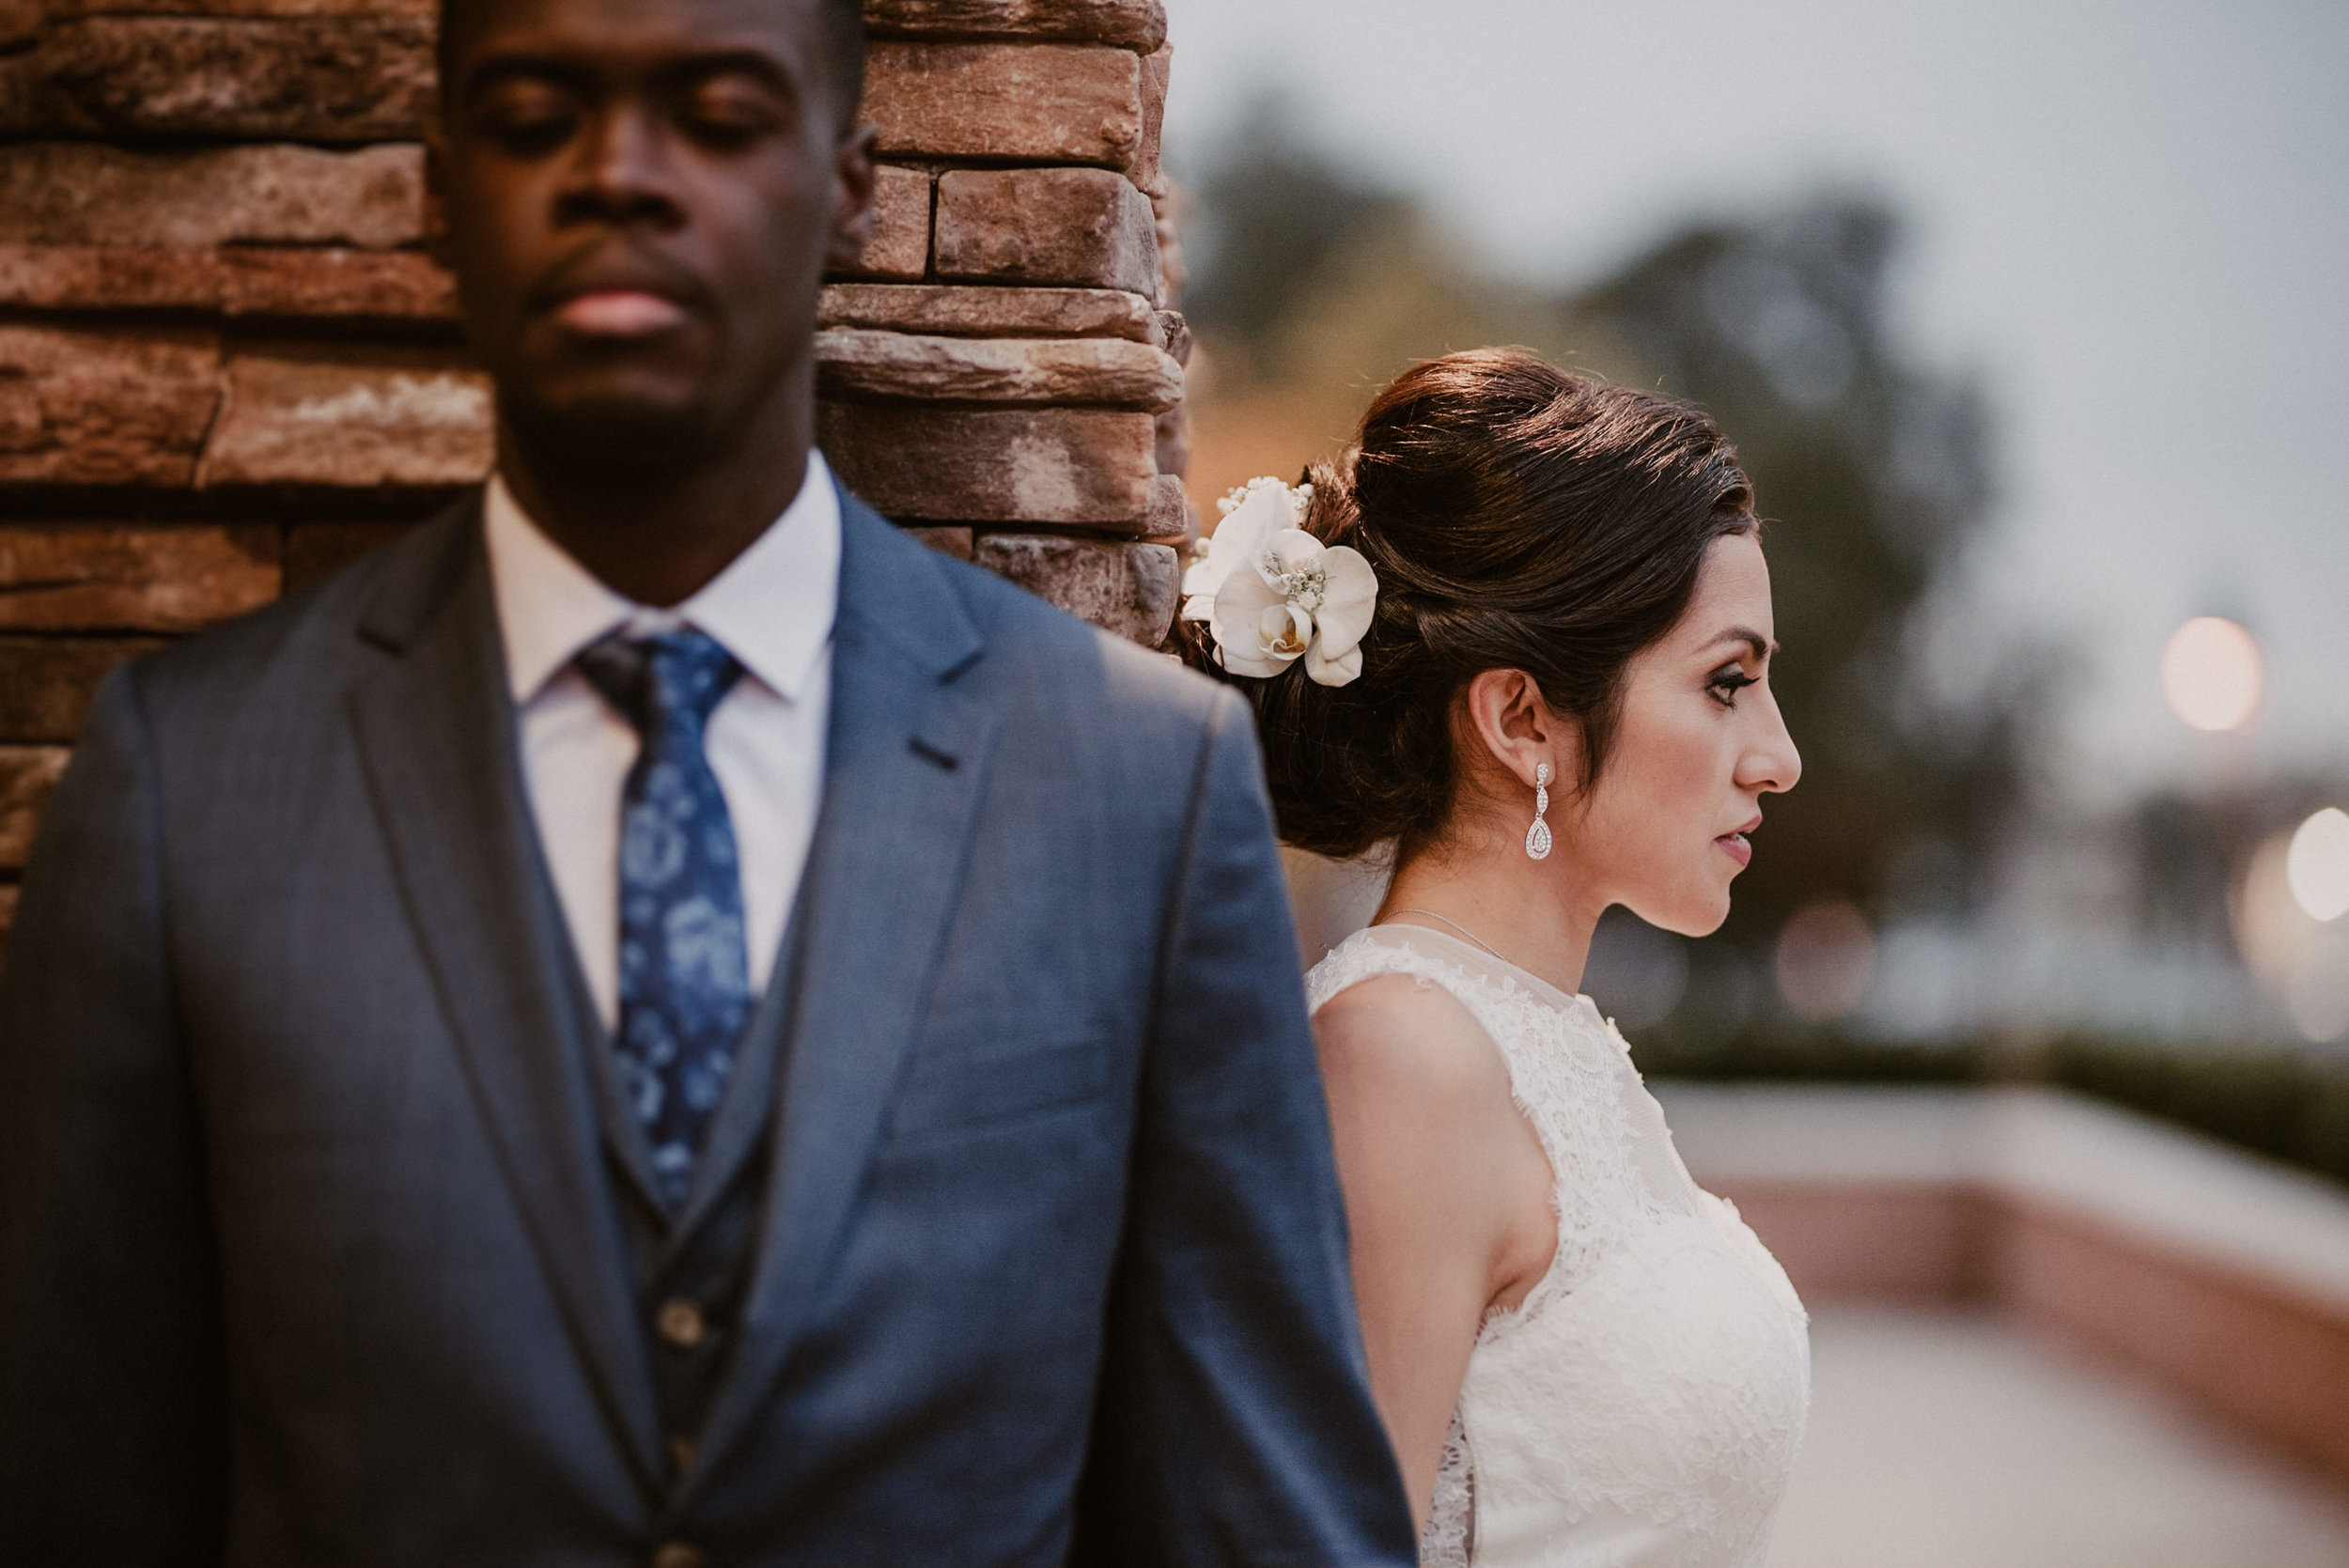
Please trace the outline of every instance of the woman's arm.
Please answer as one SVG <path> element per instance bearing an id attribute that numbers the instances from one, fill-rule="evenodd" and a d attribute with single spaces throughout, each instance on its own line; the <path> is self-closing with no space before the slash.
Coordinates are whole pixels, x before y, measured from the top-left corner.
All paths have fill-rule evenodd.
<path id="1" fill-rule="evenodd" d="M 1549 1161 L 1512 1098 L 1505 1063 L 1471 1015 L 1448 993 L 1408 975 L 1387 975 L 1352 986 L 1320 1010 L 1315 1027 L 1352 1245 L 1352 1268 L 1374 1397 L 1392 1442 L 1419 1527 L 1423 1529 L 1446 1436 L 1473 1346 L 1488 1310 L 1518 1301 L 1548 1266 L 1556 1243 Z"/>

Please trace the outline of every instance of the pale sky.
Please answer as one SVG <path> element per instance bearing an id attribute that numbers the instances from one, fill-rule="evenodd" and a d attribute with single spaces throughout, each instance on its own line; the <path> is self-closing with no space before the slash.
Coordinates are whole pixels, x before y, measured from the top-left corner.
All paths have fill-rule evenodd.
<path id="1" fill-rule="evenodd" d="M 1928 362 L 1983 373 L 1999 417 L 2006 500 L 1962 615 L 1988 647 L 2018 629 L 2061 629 L 2084 660 L 2064 722 L 2061 775 L 2092 799 L 2237 766 L 2333 766 L 2349 794 L 2349 6 L 2304 0 L 1971 0 L 1928 5 L 1880 0 L 1168 0 L 1176 52 L 1168 129 L 1178 176 L 1257 85 L 1276 82 L 1335 150 L 1424 194 L 1496 268 L 1559 284 L 1588 278 L 1694 215 L 1753 212 L 1824 185 L 1856 185 L 1890 194 L 1913 220 L 1898 279 L 1904 328 Z M 2156 688 L 2160 646 L 2176 623 L 2203 612 L 2246 619 L 2270 651 L 2270 697 L 2254 734 L 2232 759 L 2171 719 Z"/>

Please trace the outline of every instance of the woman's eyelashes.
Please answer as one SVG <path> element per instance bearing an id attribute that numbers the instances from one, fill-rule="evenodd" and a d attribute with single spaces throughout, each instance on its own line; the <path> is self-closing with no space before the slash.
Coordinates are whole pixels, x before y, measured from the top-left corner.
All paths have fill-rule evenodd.
<path id="1" fill-rule="evenodd" d="M 1707 680 L 1707 690 L 1723 707 L 1735 708 L 1736 692 L 1746 688 L 1757 684 L 1760 677 L 1750 674 L 1739 664 L 1734 663 L 1714 671 Z"/>

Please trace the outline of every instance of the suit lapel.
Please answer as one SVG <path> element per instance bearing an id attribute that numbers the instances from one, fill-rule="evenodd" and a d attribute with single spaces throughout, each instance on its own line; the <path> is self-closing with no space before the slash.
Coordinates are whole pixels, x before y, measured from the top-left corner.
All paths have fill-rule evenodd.
<path id="1" fill-rule="evenodd" d="M 601 1163 L 598 1116 L 583 1050 L 596 1027 L 581 1010 L 562 923 L 528 818 L 476 502 L 441 526 L 446 538 L 419 539 L 406 576 L 397 569 L 370 611 L 363 632 L 394 657 L 355 691 L 350 707 L 364 768 L 409 912 L 479 1107 L 574 1340 L 647 1487 L 658 1487 L 662 1471 L 652 1375 L 642 1328 L 635 1322 L 626 1250 Z"/>
<path id="2" fill-rule="evenodd" d="M 703 1435 L 710 1462 L 747 1430 L 784 1363 L 845 1232 L 922 1017 L 957 897 L 985 787 L 994 721 L 981 704 L 952 690 L 951 678 L 979 656 L 982 644 L 937 557 L 843 493 L 844 551 L 823 802 L 794 918 L 790 1020 L 780 1066 L 775 1145 L 742 1335 Z"/>

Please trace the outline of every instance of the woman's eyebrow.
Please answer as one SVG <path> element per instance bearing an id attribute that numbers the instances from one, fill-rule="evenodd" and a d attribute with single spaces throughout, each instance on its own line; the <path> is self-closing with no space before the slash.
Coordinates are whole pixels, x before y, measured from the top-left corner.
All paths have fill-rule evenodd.
<path id="1" fill-rule="evenodd" d="M 1726 629 L 1707 646 L 1717 646 L 1725 643 L 1744 643 L 1757 660 L 1766 661 L 1778 651 L 1779 644 L 1752 629 L 1741 626 Z"/>

